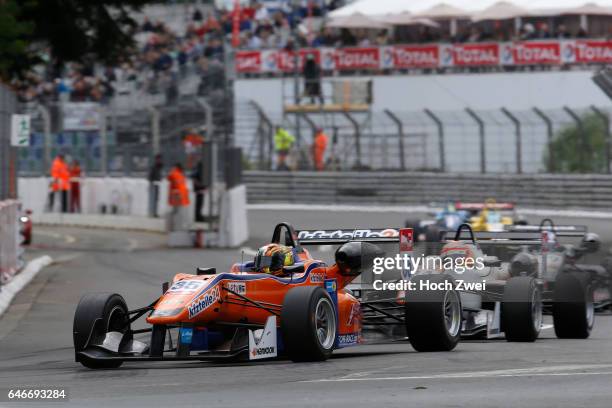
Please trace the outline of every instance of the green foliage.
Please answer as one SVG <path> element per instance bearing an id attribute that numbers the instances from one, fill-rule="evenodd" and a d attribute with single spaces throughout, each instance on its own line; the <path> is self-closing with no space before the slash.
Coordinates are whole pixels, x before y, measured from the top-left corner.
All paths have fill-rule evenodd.
<path id="1" fill-rule="evenodd" d="M 582 115 L 582 123 L 583 127 L 582 131 L 577 124 L 569 125 L 557 132 L 552 142 L 552 151 L 554 159 L 550 170 L 555 172 L 570 173 L 603 173 L 606 169 L 606 153 L 605 155 L 607 131 L 605 124 L 601 117 L 593 113 Z M 545 163 L 549 163 L 550 155 L 547 150 L 544 158 Z"/>
<path id="2" fill-rule="evenodd" d="M 33 32 L 33 24 L 30 22 L 18 20 L 20 10 L 15 0 L 7 0 L 5 1 L 0 1 L 0 78 L 7 78 L 11 76 L 17 67 L 27 65 L 27 43 L 25 38 Z"/>
<path id="3" fill-rule="evenodd" d="M 16 76 L 20 76 L 34 64 L 40 61 L 39 57 L 45 48 L 49 48 L 57 63 L 76 61 L 83 62 L 89 61 L 116 62 L 129 52 L 133 45 L 132 30 L 136 27 L 136 23 L 130 16 L 131 10 L 137 10 L 153 0 L 0 0 L 0 75 L 2 79 L 8 80 Z"/>

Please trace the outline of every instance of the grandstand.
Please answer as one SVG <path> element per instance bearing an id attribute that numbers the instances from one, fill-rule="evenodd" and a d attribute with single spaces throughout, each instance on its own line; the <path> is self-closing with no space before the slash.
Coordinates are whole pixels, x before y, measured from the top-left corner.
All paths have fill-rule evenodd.
<path id="1" fill-rule="evenodd" d="M 239 10 L 233 10 L 233 2 L 163 2 L 148 6 L 134 16 L 140 27 L 134 34 L 137 45 L 131 57 L 114 67 L 90 61 L 63 67 L 41 66 L 13 84 L 26 110 L 39 114 L 41 105 L 53 113 L 64 102 L 94 102 L 103 106 L 108 134 L 117 142 L 116 152 L 145 151 L 153 138 L 152 112 L 158 112 L 162 143 L 178 145 L 188 128 L 201 128 L 205 122 L 198 99 L 203 97 L 215 108 L 214 123 L 219 139 L 242 147 L 248 166 L 264 168 L 272 163 L 271 136 L 275 125 L 283 125 L 299 137 L 298 167 L 309 168 L 308 149 L 314 129 L 321 126 L 335 141 L 331 167 L 340 170 L 356 168 L 449 171 L 480 171 L 477 154 L 470 163 L 452 160 L 486 148 L 491 163 L 487 171 L 511 171 L 540 172 L 548 169 L 544 159 L 550 128 L 533 107 L 549 112 L 555 132 L 575 122 L 564 107 L 581 112 L 593 112 L 592 106 L 604 106 L 608 101 L 590 81 L 591 72 L 612 62 L 612 1 L 510 1 L 358 0 L 350 3 L 322 1 L 300 2 L 278 1 L 242 2 Z M 302 64 L 307 55 L 313 55 L 322 73 L 324 104 L 313 104 L 304 99 Z M 338 102 L 339 94 L 332 89 L 340 83 L 370 83 L 370 99 L 366 102 Z M 523 144 L 537 147 L 526 151 L 523 166 L 517 166 L 516 119 L 522 121 Z M 490 141 L 482 148 L 478 135 L 483 132 Z M 37 132 L 44 132 L 41 120 L 34 121 Z M 466 113 L 466 108 L 478 113 L 478 120 Z"/>

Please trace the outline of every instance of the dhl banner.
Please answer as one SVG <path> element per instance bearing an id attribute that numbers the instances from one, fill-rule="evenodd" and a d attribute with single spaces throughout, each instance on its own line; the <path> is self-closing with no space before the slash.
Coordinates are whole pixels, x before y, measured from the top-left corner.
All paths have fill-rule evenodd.
<path id="1" fill-rule="evenodd" d="M 297 53 L 283 50 L 249 50 L 237 51 L 235 57 L 235 67 L 237 73 L 278 73 L 294 71 L 296 63 L 301 71 L 304 62 L 309 54 L 313 56 L 323 71 L 375 71 L 380 70 L 461 67 L 523 66 L 536 65 L 599 64 L 612 63 L 612 40 L 586 40 L 550 40 L 496 43 L 483 43 L 400 45 L 376 47 L 362 47 L 301 49 Z"/>

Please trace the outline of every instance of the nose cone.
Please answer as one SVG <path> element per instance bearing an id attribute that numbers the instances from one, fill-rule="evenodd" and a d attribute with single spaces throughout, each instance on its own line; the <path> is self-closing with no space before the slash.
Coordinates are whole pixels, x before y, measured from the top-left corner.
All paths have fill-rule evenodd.
<path id="1" fill-rule="evenodd" d="M 220 289 L 218 284 L 211 285 L 213 281 L 208 277 L 197 277 L 200 279 L 186 280 L 182 280 L 174 283 L 168 291 L 162 296 L 154 307 L 152 314 L 147 318 L 147 322 L 151 324 L 172 324 L 190 321 L 199 321 L 205 318 L 206 312 L 212 310 L 212 306 L 220 301 Z"/>

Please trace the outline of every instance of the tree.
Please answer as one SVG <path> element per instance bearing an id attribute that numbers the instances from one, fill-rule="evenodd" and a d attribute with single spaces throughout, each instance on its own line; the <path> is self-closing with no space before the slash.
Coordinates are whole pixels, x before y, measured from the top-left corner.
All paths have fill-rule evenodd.
<path id="1" fill-rule="evenodd" d="M 14 72 L 30 65 L 27 61 L 27 45 L 26 37 L 32 34 L 33 26 L 31 22 L 18 21 L 19 9 L 15 0 L 0 1 L 0 78 L 9 78 Z"/>
<path id="2" fill-rule="evenodd" d="M 47 46 L 57 65 L 72 61 L 83 61 L 88 59 L 108 63 L 115 62 L 128 53 L 133 45 L 132 30 L 136 27 L 136 23 L 130 15 L 132 11 L 137 10 L 153 0 L 0 0 L 0 60 L 4 63 L 0 67 L 0 75 L 6 80 L 22 74 L 35 63 L 40 62 L 39 55 Z"/>
<path id="3" fill-rule="evenodd" d="M 582 173 L 600 173 L 606 171 L 606 145 L 607 131 L 603 120 L 594 113 L 586 114 L 581 117 L 582 124 L 582 128 L 576 124 L 569 125 L 559 131 L 549 146 L 552 150 L 554 159 L 553 166 L 553 170 L 557 172 Z M 549 154 L 547 150 L 544 158 L 545 163 L 549 163 Z"/>

